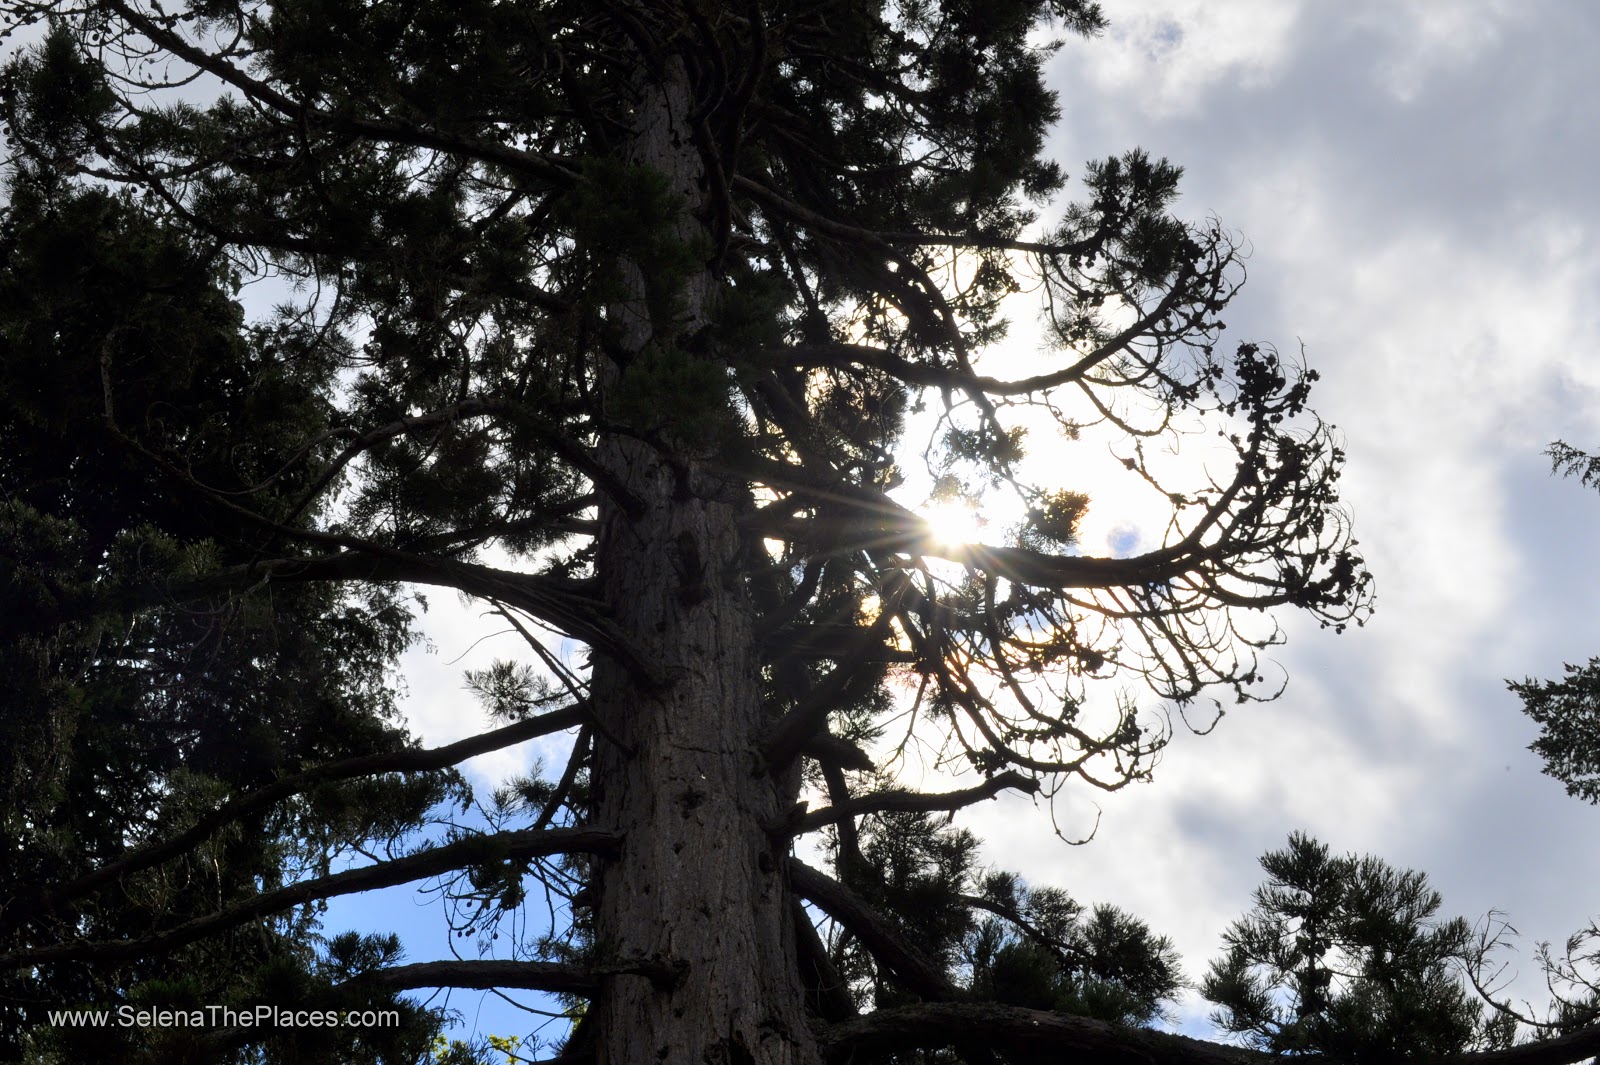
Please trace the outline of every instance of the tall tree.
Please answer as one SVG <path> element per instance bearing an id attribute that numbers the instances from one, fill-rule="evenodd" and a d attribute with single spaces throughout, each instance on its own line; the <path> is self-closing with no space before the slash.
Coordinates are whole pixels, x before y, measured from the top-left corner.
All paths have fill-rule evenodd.
<path id="1" fill-rule="evenodd" d="M 539 889 L 562 921 L 535 959 L 397 964 L 383 942 L 297 959 L 329 992 L 431 986 L 547 988 L 587 1003 L 569 1051 L 604 1062 L 906 1060 L 920 1047 L 977 1062 L 1075 1048 L 1115 1055 L 1225 1053 L 1114 1026 L 1149 1019 L 1178 978 L 1163 943 L 1131 920 L 972 873 L 971 839 L 940 833 L 926 815 L 1077 779 L 1102 788 L 1145 777 L 1168 732 L 1126 698 L 1098 707 L 1085 682 L 1134 677 L 1180 707 L 1212 690 L 1270 699 L 1255 655 L 1279 633 L 1250 615 L 1290 606 L 1341 629 L 1369 609 L 1368 579 L 1336 501 L 1340 451 L 1307 406 L 1313 376 L 1254 343 L 1216 349 L 1238 273 L 1229 235 L 1173 217 L 1179 168 L 1136 151 L 1085 168 L 1085 199 L 1035 233 L 1033 211 L 1066 183 L 1040 152 L 1057 103 L 1041 80 L 1049 31 L 1096 32 L 1101 13 L 1085 0 L 626 2 L 5 1 L 9 23 L 47 31 L 7 67 L 1 91 L 11 146 L 7 282 L 46 301 L 5 332 L 6 622 L 32 673 L 5 720 L 57 773 L 6 762 L 8 850 L 55 857 L 14 867 L 0 962 L 24 991 L 100 971 L 84 1000 L 116 1003 L 174 964 L 202 983 L 223 975 L 186 957 L 259 927 L 303 946 L 295 915 L 322 898 L 434 876 L 453 877 L 465 931 L 487 928 Z M 545 673 L 504 665 L 473 681 L 508 724 L 457 746 L 417 751 L 384 723 L 407 586 L 473 596 L 522 633 Z M 454 785 L 440 771 L 469 755 L 564 729 L 577 737 L 559 778 L 508 789 L 500 828 L 330 873 L 340 848 L 399 837 Z M 1168 510 L 1159 545 L 1122 557 L 1094 557 L 1076 543 L 1087 501 L 1065 457 L 1094 437 L 1111 441 L 1133 488 Z M 1010 504 L 1017 522 L 980 544 L 940 538 L 914 506 L 923 495 Z M 1051 350 L 1021 372 L 995 347 L 1021 290 L 1035 294 Z M 64 252 L 35 251 L 67 217 L 120 282 L 71 276 L 76 298 L 52 303 L 45 280 L 78 270 Z M 973 785 L 920 795 L 893 775 L 912 742 Z M 1187 433 L 1218 440 L 1205 468 L 1167 463 L 1144 442 Z M 222 888 L 120 897 L 203 861 Z M 242 323 L 229 298 L 246 282 L 275 292 L 277 311 Z M 796 841 L 829 832 L 833 876 L 794 858 Z M 909 431 L 926 435 L 925 470 L 903 468 Z M 127 737 L 140 765 L 91 764 Z M 558 637 L 590 649 L 582 670 L 548 644 Z M 300 832 L 310 865 L 274 848 Z M 183 741 L 142 753 L 175 719 Z M 253 1038 L 235 1030 L 212 1041 L 225 1054 Z M 827 916 L 826 941 L 800 902 Z M 101 833 L 58 827 L 81 815 Z"/>

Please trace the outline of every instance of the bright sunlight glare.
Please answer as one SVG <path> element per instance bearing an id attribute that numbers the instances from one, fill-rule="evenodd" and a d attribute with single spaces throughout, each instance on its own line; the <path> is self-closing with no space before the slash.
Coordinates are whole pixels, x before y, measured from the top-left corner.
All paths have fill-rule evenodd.
<path id="1" fill-rule="evenodd" d="M 980 542 L 986 522 L 972 505 L 959 501 L 941 501 L 930 504 L 921 511 L 921 516 L 928 522 L 933 540 L 944 546 L 958 546 Z"/>

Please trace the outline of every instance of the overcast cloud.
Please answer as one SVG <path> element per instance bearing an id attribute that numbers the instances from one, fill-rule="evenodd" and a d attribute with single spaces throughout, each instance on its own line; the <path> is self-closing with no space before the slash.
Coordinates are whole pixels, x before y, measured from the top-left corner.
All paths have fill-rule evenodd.
<path id="1" fill-rule="evenodd" d="M 1291 642 L 1273 656 L 1292 678 L 1278 704 L 1234 710 L 1209 737 L 1179 736 L 1150 785 L 1097 799 L 1104 812 L 1097 839 L 1082 848 L 1040 848 L 1035 821 L 990 809 L 974 819 L 996 861 L 1066 887 L 1083 901 L 1116 901 L 1174 938 L 1197 976 L 1261 878 L 1254 859 L 1302 828 L 1340 851 L 1370 852 L 1431 874 L 1449 912 L 1476 918 L 1498 907 L 1523 931 L 1520 992 L 1541 992 L 1528 952 L 1537 939 L 1561 941 L 1596 915 L 1598 810 L 1568 798 L 1525 748 L 1537 733 L 1502 680 L 1551 675 L 1600 651 L 1592 606 L 1600 569 L 1590 542 L 1600 498 L 1574 482 L 1551 479 L 1542 449 L 1559 436 L 1581 447 L 1600 444 L 1600 334 L 1593 188 L 1600 11 L 1574 3 L 1309 3 L 1146 0 L 1106 5 L 1114 27 L 1099 41 L 1068 43 L 1050 67 L 1066 113 L 1052 150 L 1069 167 L 1137 145 L 1186 167 L 1182 214 L 1215 214 L 1250 242 L 1249 281 L 1228 317 L 1231 339 L 1271 341 L 1322 372 L 1312 405 L 1343 432 L 1349 457 L 1342 489 L 1378 587 L 1375 619 L 1339 637 L 1286 618 Z M 1191 1001 L 1190 1026 L 1207 1011 Z"/>

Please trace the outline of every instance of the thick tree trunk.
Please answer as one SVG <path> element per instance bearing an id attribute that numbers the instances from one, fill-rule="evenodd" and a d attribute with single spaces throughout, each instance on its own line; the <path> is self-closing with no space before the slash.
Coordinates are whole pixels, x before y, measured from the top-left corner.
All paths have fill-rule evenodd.
<path id="1" fill-rule="evenodd" d="M 620 629 L 666 679 L 654 688 L 604 654 L 594 656 L 593 688 L 597 727 L 593 779 L 593 823 L 624 834 L 622 854 L 596 868 L 596 946 L 605 960 L 657 959 L 683 967 L 677 984 L 631 975 L 606 977 L 588 1018 L 600 1064 L 812 1065 L 821 1059 L 804 1013 L 784 863 L 767 834 L 780 812 L 777 790 L 755 753 L 762 712 L 759 664 L 755 656 L 754 613 L 739 576 L 739 511 L 749 503 L 745 486 L 716 482 L 686 447 L 670 458 L 635 440 L 615 436 L 602 444 L 602 462 L 643 505 L 643 514 L 627 514 L 610 501 L 602 506 L 597 563 L 607 602 Z M 670 64 L 667 85 L 650 84 L 642 91 L 631 161 L 660 170 L 692 207 L 705 199 L 702 164 L 685 125 L 691 102 L 680 66 Z M 640 299 L 613 306 L 608 316 L 623 327 L 628 349 L 642 350 L 654 330 Z M 676 335 L 691 334 L 702 318 L 711 278 L 690 280 L 678 303 L 688 320 L 675 323 Z M 685 238 L 700 224 L 691 212 L 681 219 Z M 648 280 L 632 270 L 641 298 Z"/>

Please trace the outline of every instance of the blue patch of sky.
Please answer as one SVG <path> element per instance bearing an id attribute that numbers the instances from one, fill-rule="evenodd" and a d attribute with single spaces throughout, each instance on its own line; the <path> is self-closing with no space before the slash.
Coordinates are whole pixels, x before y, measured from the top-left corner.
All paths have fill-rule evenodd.
<path id="1" fill-rule="evenodd" d="M 329 938 L 352 930 L 365 935 L 393 933 L 399 937 L 405 954 L 401 964 L 455 960 L 503 959 L 513 957 L 512 942 L 532 943 L 550 930 L 541 886 L 530 877 L 523 880 L 530 894 L 515 916 L 502 922 L 499 939 L 485 941 L 476 931 L 461 937 L 452 930 L 451 911 L 438 878 L 330 899 L 322 921 L 322 933 Z M 443 988 L 413 990 L 406 995 L 429 1008 L 443 1006 L 450 1011 L 452 1023 L 445 1034 L 449 1039 L 469 1041 L 489 1035 L 520 1038 L 523 1057 L 550 1057 L 568 1031 L 568 1022 L 559 1015 L 563 1009 L 556 997 L 529 991 L 498 992 Z M 492 827 L 479 811 L 473 810 L 450 819 L 461 828 L 491 832 Z M 535 1040 L 542 1053 L 534 1054 Z"/>
<path id="2" fill-rule="evenodd" d="M 1107 546 L 1112 556 L 1117 558 L 1128 557 L 1135 553 L 1141 538 L 1138 528 L 1130 526 L 1119 526 L 1108 533 L 1106 538 Z"/>

